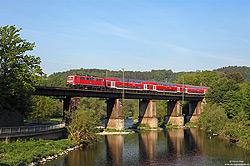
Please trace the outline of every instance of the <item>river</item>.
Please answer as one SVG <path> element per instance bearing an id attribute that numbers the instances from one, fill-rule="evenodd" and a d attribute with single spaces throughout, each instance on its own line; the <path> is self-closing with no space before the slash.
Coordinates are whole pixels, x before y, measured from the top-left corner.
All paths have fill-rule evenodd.
<path id="1" fill-rule="evenodd" d="M 47 166 L 71 166 L 114 165 L 122 165 L 126 166 L 141 165 L 165 165 L 176 166 L 185 165 L 192 166 L 207 165 L 211 166 L 232 165 L 250 165 L 250 153 L 245 151 L 234 144 L 231 144 L 217 137 L 211 137 L 207 135 L 202 131 L 196 128 L 192 128 L 190 129 L 169 129 L 162 131 L 144 131 L 129 135 L 115 135 L 101 136 L 99 141 L 97 143 L 88 146 L 82 150 L 77 150 L 72 152 L 65 156 L 53 161 L 46 163 Z"/>

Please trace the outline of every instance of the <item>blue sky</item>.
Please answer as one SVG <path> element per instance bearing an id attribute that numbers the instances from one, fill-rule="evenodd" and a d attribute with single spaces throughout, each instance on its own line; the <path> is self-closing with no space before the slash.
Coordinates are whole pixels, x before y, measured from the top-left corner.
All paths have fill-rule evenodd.
<path id="1" fill-rule="evenodd" d="M 27 41 L 36 43 L 36 48 L 29 54 L 41 57 L 43 71 L 48 74 L 61 71 L 66 71 L 70 69 L 85 68 L 94 68 L 114 70 L 121 70 L 121 69 L 137 71 L 149 71 L 153 69 L 170 69 L 175 72 L 184 71 L 209 70 L 231 65 L 246 66 L 250 66 L 250 0 L 132 0 L 84 0 L 80 1 L 48 0 L 0 0 L 0 26 L 11 25 L 16 25 L 17 28 L 24 28 L 21 32 L 21 37 L 27 39 Z"/>

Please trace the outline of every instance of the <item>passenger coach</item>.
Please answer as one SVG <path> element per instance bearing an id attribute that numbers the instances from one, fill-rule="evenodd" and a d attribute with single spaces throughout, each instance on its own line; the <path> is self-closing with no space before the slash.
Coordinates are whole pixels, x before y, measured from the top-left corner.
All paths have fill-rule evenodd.
<path id="1" fill-rule="evenodd" d="M 93 86 L 109 88 L 122 89 L 132 90 L 136 90 L 140 91 L 145 90 L 161 92 L 178 93 L 197 94 L 201 94 L 201 95 L 205 94 L 209 87 L 196 86 L 179 84 L 170 83 L 162 82 L 157 82 L 147 81 L 132 79 L 127 79 L 117 78 L 107 77 L 103 78 L 99 77 L 87 76 L 69 75 L 67 78 L 67 86 L 75 86 L 73 87 L 82 86 Z"/>

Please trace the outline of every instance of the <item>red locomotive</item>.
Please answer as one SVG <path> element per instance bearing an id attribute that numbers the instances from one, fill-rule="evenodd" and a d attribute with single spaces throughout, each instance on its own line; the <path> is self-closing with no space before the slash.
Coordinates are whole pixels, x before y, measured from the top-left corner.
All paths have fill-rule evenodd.
<path id="1" fill-rule="evenodd" d="M 99 77 L 87 76 L 69 75 L 67 78 L 67 86 L 94 86 L 110 88 L 123 89 L 123 88 L 129 90 L 136 90 L 140 91 L 145 90 L 161 92 L 178 93 L 198 94 L 202 94 L 201 95 L 205 94 L 209 87 L 196 86 L 170 83 L 162 82 L 156 82 L 139 80 L 133 79 L 127 79 L 117 78 L 107 77 L 103 78 Z"/>

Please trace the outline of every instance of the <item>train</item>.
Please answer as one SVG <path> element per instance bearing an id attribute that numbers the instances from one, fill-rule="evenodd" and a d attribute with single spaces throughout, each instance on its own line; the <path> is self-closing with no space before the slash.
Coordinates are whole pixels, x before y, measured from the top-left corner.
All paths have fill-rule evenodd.
<path id="1" fill-rule="evenodd" d="M 181 84 L 170 83 L 164 82 L 157 82 L 141 80 L 133 79 L 126 79 L 110 77 L 101 77 L 87 76 L 73 75 L 69 75 L 67 78 L 67 86 L 72 87 L 72 86 L 77 87 L 91 86 L 107 88 L 122 89 L 130 90 L 143 91 L 155 91 L 159 92 L 178 93 L 193 94 L 204 95 L 209 88 L 210 87 L 197 86 Z"/>

